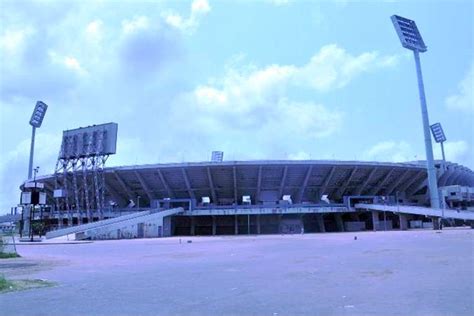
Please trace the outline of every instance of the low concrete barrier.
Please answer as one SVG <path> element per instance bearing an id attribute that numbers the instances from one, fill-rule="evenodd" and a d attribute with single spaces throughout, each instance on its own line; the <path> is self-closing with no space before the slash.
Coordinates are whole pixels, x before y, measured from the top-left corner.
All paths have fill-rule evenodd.
<path id="1" fill-rule="evenodd" d="M 117 217 L 86 224 L 69 227 L 48 232 L 46 235 L 47 239 L 55 238 L 63 236 L 78 233 L 90 229 L 99 227 L 105 225 L 121 222 L 130 219 L 150 214 L 151 211 L 144 211 L 133 214 L 125 215 Z"/>
<path id="2" fill-rule="evenodd" d="M 76 239 L 90 239 L 95 240 L 118 239 L 146 238 L 171 236 L 171 221 L 166 222 L 165 219 L 172 215 L 180 213 L 184 211 L 182 207 L 177 208 L 156 212 L 114 223 L 112 223 L 93 228 L 76 233 Z"/>

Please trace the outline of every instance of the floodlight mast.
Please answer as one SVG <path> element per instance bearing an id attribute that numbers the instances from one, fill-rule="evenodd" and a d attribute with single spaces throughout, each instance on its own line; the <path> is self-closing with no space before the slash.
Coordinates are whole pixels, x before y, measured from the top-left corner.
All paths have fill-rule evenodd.
<path id="1" fill-rule="evenodd" d="M 432 208 L 440 208 L 440 202 L 437 181 L 437 176 L 434 164 L 433 151 L 432 146 L 428 113 L 425 94 L 419 54 L 421 52 L 426 52 L 427 48 L 416 25 L 415 21 L 411 20 L 396 15 L 392 15 L 391 19 L 403 47 L 413 51 L 415 60 L 421 109 L 423 125 L 426 155 L 427 163 L 428 183 L 430 198 L 430 203 Z"/>
<path id="2" fill-rule="evenodd" d="M 29 164 L 28 173 L 28 180 L 32 179 L 33 163 L 34 149 L 36 128 L 42 127 L 41 126 L 43 120 L 48 106 L 46 104 L 41 101 L 37 101 L 35 108 L 33 112 L 29 123 L 32 127 L 32 134 L 30 150 Z"/>
<path id="3" fill-rule="evenodd" d="M 442 127 L 440 123 L 435 123 L 430 126 L 430 127 L 433 137 L 434 138 L 436 143 L 440 143 L 441 147 L 443 166 L 443 171 L 446 171 L 446 162 L 444 148 L 444 142 L 447 140 Z"/>

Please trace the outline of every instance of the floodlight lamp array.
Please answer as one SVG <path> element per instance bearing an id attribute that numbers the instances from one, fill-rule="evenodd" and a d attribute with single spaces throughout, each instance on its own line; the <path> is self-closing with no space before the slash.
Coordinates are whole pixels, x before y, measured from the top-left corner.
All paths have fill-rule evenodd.
<path id="1" fill-rule="evenodd" d="M 222 162 L 223 160 L 223 158 L 224 152 L 220 151 L 213 151 L 212 154 L 211 158 L 211 162 Z"/>
<path id="2" fill-rule="evenodd" d="M 29 122 L 31 126 L 38 128 L 41 126 L 43 120 L 48 106 L 44 103 L 41 101 L 37 101 L 36 105 L 31 117 L 30 122 Z"/>
<path id="3" fill-rule="evenodd" d="M 427 48 L 416 25 L 415 21 L 396 15 L 392 15 L 391 19 L 401 42 L 402 46 L 406 48 L 414 51 L 423 52 L 427 51 Z"/>
<path id="4" fill-rule="evenodd" d="M 444 133 L 443 129 L 440 123 L 435 123 L 430 126 L 430 128 L 432 132 L 434 138 L 437 143 L 441 143 L 445 141 L 446 141 L 446 137 Z"/>

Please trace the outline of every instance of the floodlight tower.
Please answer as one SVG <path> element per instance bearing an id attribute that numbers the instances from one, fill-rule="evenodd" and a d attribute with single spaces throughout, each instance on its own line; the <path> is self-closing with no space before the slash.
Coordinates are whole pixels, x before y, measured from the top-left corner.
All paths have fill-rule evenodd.
<path id="1" fill-rule="evenodd" d="M 36 128 L 42 127 L 41 126 L 43 120 L 48 106 L 44 103 L 41 101 L 37 101 L 35 108 L 33 112 L 30 120 L 29 123 L 32 127 L 32 134 L 30 152 L 29 162 L 28 175 L 28 180 L 32 179 L 33 163 L 34 149 Z"/>
<path id="2" fill-rule="evenodd" d="M 419 53 L 427 51 L 427 48 L 416 25 L 415 21 L 407 19 L 397 15 L 393 15 L 391 19 L 403 47 L 413 51 L 415 60 L 418 82 L 418 86 L 420 98 L 424 135 L 427 164 L 428 179 L 430 198 L 430 203 L 432 208 L 440 208 L 440 203 L 437 182 L 437 178 L 433 155 L 429 121 L 423 82 L 420 60 Z"/>
<path id="3" fill-rule="evenodd" d="M 442 166 L 444 171 L 446 170 L 446 162 L 444 148 L 444 142 L 447 140 L 442 127 L 440 123 L 435 123 L 430 126 L 431 130 L 432 133 L 436 143 L 440 143 L 441 147 L 442 157 L 443 162 Z"/>

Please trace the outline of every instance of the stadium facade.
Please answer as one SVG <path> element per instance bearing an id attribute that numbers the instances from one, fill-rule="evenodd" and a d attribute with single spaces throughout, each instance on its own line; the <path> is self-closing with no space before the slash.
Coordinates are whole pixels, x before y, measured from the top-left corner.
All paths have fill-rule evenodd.
<path id="1" fill-rule="evenodd" d="M 83 179 L 86 185 L 76 184 L 76 194 L 71 188 L 65 195 L 64 199 L 69 199 L 68 203 L 59 203 L 54 196 L 56 180 L 54 175 L 40 177 L 36 180 L 44 183 L 49 207 L 43 209 L 42 214 L 53 228 L 94 222 L 100 220 L 147 211 L 157 212 L 173 209 L 180 210 L 167 216 L 158 235 L 202 235 L 286 233 L 341 231 L 372 229 L 402 229 L 435 225 L 442 214 L 403 210 L 409 208 L 429 206 L 429 195 L 427 184 L 426 162 L 388 163 L 371 162 L 310 160 L 306 161 L 280 160 L 260 161 L 233 161 L 161 164 L 134 166 L 110 167 L 103 170 L 106 207 L 99 209 L 86 209 L 84 188 L 95 179 Z M 436 165 L 438 182 L 443 203 L 442 208 L 448 212 L 454 210 L 458 213 L 471 213 L 474 203 L 474 171 L 457 164 L 438 161 Z M 397 207 L 396 211 L 382 211 L 362 207 L 371 204 Z M 72 173 L 65 174 L 70 188 L 74 187 Z M 132 237 L 140 237 L 138 232 L 128 235 Z M 94 190 L 88 193 L 94 198 Z"/>

